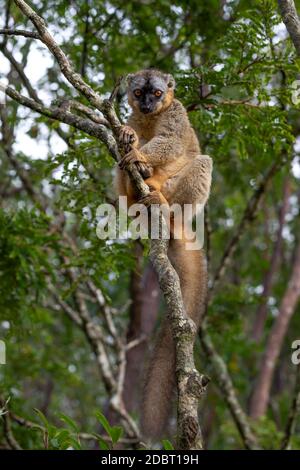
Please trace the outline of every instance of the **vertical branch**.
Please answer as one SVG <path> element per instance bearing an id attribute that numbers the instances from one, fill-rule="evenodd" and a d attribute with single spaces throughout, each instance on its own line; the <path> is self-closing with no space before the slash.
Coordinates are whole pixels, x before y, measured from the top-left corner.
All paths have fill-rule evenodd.
<path id="1" fill-rule="evenodd" d="M 263 332 L 268 310 L 267 302 L 271 293 L 274 276 L 279 266 L 283 239 L 282 234 L 285 221 L 285 217 L 288 210 L 289 203 L 290 187 L 289 180 L 287 177 L 284 183 L 282 204 L 279 212 L 277 237 L 272 254 L 269 268 L 265 275 L 263 285 L 263 290 L 260 304 L 256 312 L 252 335 L 253 339 L 256 341 L 260 340 Z"/>
<path id="2" fill-rule="evenodd" d="M 276 365 L 283 343 L 290 321 L 295 311 L 300 295 L 300 241 L 297 246 L 293 264 L 291 276 L 281 302 L 278 315 L 271 329 L 264 354 L 262 359 L 258 376 L 250 402 L 250 416 L 255 419 L 265 414 L 267 410 L 274 373 Z"/>
<path id="3" fill-rule="evenodd" d="M 295 47 L 298 56 L 300 56 L 300 23 L 296 8 L 293 0 L 278 0 L 279 9 L 280 13 Z"/>
<path id="4" fill-rule="evenodd" d="M 90 26 L 90 9 L 89 0 L 87 0 L 86 5 L 85 5 L 87 10 L 86 12 L 84 26 L 83 41 L 81 59 L 80 72 L 83 78 L 85 77 L 86 73 L 86 68 L 88 56 L 88 41 Z"/>
<path id="5" fill-rule="evenodd" d="M 200 398 L 204 391 L 209 380 L 206 376 L 199 374 L 195 367 L 193 349 L 196 333 L 196 326 L 192 320 L 186 315 L 182 298 L 179 278 L 171 263 L 167 256 L 168 244 L 168 239 L 166 239 L 166 226 L 161 214 L 155 214 L 159 216 L 162 238 L 159 240 L 152 240 L 150 252 L 150 258 L 158 275 L 160 286 L 164 296 L 166 303 L 174 340 L 176 355 L 176 371 L 178 395 L 177 408 L 177 436 L 179 449 L 202 449 L 203 445 L 201 431 L 198 418 L 198 403 Z"/>
<path id="6" fill-rule="evenodd" d="M 297 366 L 294 394 L 292 401 L 291 408 L 289 414 L 287 423 L 284 437 L 282 441 L 281 450 L 286 450 L 290 449 L 290 441 L 293 434 L 295 430 L 296 426 L 297 419 L 300 413 L 300 366 Z"/>
<path id="7" fill-rule="evenodd" d="M 158 281 L 155 272 L 150 262 L 143 270 L 143 248 L 140 241 L 135 241 L 135 255 L 136 261 L 131 274 L 130 290 L 131 304 L 129 314 L 130 318 L 128 327 L 127 340 L 129 345 L 139 340 L 139 344 L 131 348 L 127 352 L 127 363 L 123 395 L 125 404 L 129 411 L 136 411 L 140 403 L 140 395 L 142 379 L 142 375 L 144 368 L 145 358 L 147 354 L 149 339 L 156 323 L 158 314 L 160 297 Z"/>

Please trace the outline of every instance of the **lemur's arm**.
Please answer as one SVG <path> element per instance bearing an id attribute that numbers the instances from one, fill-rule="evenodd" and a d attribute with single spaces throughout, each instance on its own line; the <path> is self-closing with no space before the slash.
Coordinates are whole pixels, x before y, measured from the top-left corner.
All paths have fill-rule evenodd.
<path id="1" fill-rule="evenodd" d="M 188 130 L 190 126 L 185 111 L 182 106 L 178 103 L 173 102 L 169 109 L 166 111 L 160 120 L 158 127 L 160 132 L 138 150 L 145 156 L 149 164 L 154 167 L 158 166 L 162 166 L 182 156 L 185 150 L 185 139 L 188 134 Z"/>
<path id="2" fill-rule="evenodd" d="M 134 118 L 128 120 L 128 125 L 123 127 L 128 135 L 128 141 L 132 144 L 132 149 L 122 160 L 119 167 L 124 168 L 131 162 L 142 162 L 146 163 L 152 167 L 160 167 L 170 162 L 175 160 L 183 155 L 185 150 L 186 137 L 189 133 L 190 126 L 186 112 L 181 103 L 174 101 L 158 120 L 156 128 L 160 131 L 149 141 L 138 149 L 138 129 Z M 123 141 L 125 136 L 121 136 Z M 130 132 L 132 137 L 129 137 Z"/>
<path id="3" fill-rule="evenodd" d="M 138 136 L 139 131 L 139 127 L 135 121 L 134 117 L 130 116 L 127 122 L 127 124 L 122 126 L 119 133 L 119 140 L 124 147 L 126 153 L 119 163 L 119 168 L 124 169 L 133 162 L 144 179 L 148 178 L 152 175 L 153 171 L 145 156 L 138 150 L 139 145 L 142 145 L 143 139 Z"/>

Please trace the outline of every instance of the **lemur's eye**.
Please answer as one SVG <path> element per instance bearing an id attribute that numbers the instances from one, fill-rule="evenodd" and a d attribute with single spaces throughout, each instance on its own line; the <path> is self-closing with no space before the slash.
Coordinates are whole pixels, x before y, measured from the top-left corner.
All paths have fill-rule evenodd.
<path id="1" fill-rule="evenodd" d="M 134 95 L 138 97 L 141 96 L 142 93 L 140 89 L 136 89 L 134 92 Z"/>
<path id="2" fill-rule="evenodd" d="M 160 97 L 162 94 L 163 93 L 159 90 L 156 90 L 154 93 L 154 94 L 156 97 Z"/>

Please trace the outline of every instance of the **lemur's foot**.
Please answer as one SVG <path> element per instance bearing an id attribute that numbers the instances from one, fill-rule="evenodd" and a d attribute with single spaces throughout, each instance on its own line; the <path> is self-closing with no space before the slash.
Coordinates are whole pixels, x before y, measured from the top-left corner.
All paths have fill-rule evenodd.
<path id="1" fill-rule="evenodd" d="M 138 147 L 139 140 L 137 135 L 133 128 L 129 126 L 125 125 L 120 127 L 122 128 L 120 129 L 118 138 L 121 145 L 123 145 L 128 152 L 134 147 Z"/>
<path id="2" fill-rule="evenodd" d="M 154 190 L 147 195 L 139 199 L 138 202 L 139 204 L 143 204 L 148 208 L 152 205 L 157 204 L 155 205 L 160 205 L 166 203 L 165 199 L 160 191 Z"/>

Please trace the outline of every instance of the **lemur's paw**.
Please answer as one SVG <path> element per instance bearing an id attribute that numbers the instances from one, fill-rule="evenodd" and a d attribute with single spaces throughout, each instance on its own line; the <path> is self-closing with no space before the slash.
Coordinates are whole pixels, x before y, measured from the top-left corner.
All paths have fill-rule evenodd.
<path id="1" fill-rule="evenodd" d="M 138 145 L 139 140 L 137 135 L 133 128 L 129 127 L 131 126 L 123 125 L 125 126 L 121 126 L 121 128 L 119 132 L 119 136 L 118 136 L 120 144 L 129 149 Z"/>
<path id="2" fill-rule="evenodd" d="M 149 166 L 146 159 L 137 149 L 133 148 L 132 150 L 122 157 L 121 161 L 119 163 L 119 167 L 122 169 L 128 169 L 130 165 L 134 164 L 142 166 L 143 164 L 143 168 L 145 168 Z"/>
<path id="3" fill-rule="evenodd" d="M 140 204 L 144 204 L 147 208 L 154 204 L 159 205 L 163 204 L 165 202 L 161 193 L 160 192 L 160 191 L 155 190 L 153 191 L 152 191 L 147 195 L 139 199 L 138 203 Z"/>

